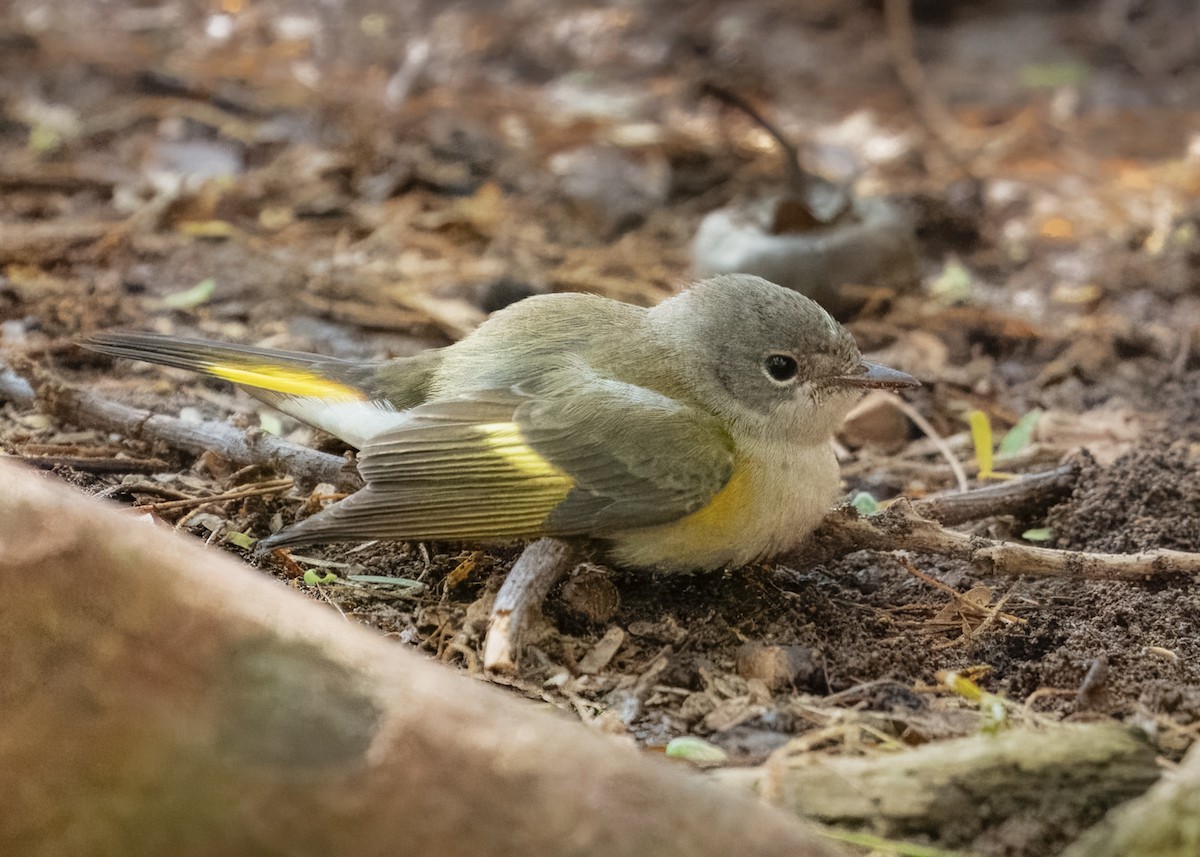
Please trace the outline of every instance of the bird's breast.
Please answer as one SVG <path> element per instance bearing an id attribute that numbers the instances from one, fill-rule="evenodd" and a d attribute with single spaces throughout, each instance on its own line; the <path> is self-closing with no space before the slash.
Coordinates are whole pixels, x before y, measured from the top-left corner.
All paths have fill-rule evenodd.
<path id="1" fill-rule="evenodd" d="M 620 564 L 676 571 L 694 571 L 730 565 L 742 565 L 783 552 L 802 542 L 830 508 L 836 495 L 839 479 L 837 463 L 829 443 L 803 447 L 774 441 L 739 449 L 732 478 L 704 507 L 676 521 L 619 532 L 611 537 L 610 555 Z"/>

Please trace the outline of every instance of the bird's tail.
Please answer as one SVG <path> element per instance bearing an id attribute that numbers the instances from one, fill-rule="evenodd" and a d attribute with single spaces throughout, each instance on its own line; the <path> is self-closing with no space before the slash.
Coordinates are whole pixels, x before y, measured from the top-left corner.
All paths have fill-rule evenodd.
<path id="1" fill-rule="evenodd" d="M 276 397 L 314 397 L 329 401 L 365 400 L 368 396 L 360 381 L 360 364 L 307 354 L 220 343 L 148 333 L 98 333 L 82 341 L 84 347 L 101 353 L 188 370 L 223 379 L 261 393 L 268 402 L 276 404 Z"/>
<path id="2" fill-rule="evenodd" d="M 403 421 L 403 411 L 417 402 L 423 377 L 420 370 L 427 362 L 415 357 L 413 370 L 396 376 L 408 380 L 408 388 L 394 382 L 395 394 L 385 396 L 373 379 L 377 366 L 305 354 L 145 333 L 107 333 L 91 336 L 80 344 L 97 352 L 189 370 L 232 382 L 273 407 L 305 423 L 325 431 L 357 448 Z"/>

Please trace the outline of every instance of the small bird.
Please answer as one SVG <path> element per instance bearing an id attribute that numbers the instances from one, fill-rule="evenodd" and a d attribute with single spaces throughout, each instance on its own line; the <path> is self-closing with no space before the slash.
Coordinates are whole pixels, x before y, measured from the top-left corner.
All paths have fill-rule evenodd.
<path id="1" fill-rule="evenodd" d="M 311 355 L 141 333 L 100 333 L 82 344 L 96 351 L 205 373 L 235 383 L 270 405 L 355 446 L 365 488 L 262 541 L 265 548 L 375 539 L 494 542 L 547 536 L 593 538 L 619 566 L 691 572 L 764 559 L 798 545 L 833 504 L 840 478 L 830 440 L 864 389 L 916 386 L 915 378 L 864 360 L 851 334 L 811 299 L 757 277 L 734 274 L 705 280 L 649 309 L 583 293 L 532 296 L 492 315 L 470 335 L 453 345 L 379 363 L 350 362 Z"/>

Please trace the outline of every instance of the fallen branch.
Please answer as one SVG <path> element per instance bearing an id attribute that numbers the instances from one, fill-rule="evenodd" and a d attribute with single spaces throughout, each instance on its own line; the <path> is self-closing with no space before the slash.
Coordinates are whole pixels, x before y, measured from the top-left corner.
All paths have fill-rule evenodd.
<path id="1" fill-rule="evenodd" d="M 788 560 L 807 566 L 830 561 L 860 550 L 905 551 L 951 557 L 969 562 L 983 573 L 1002 576 L 1034 575 L 1092 579 L 1136 581 L 1175 575 L 1200 573 L 1200 554 L 1161 549 L 1135 554 L 1107 554 L 1057 550 L 973 536 L 948 529 L 917 514 L 911 502 L 902 498 L 878 515 L 863 518 L 851 507 L 842 507 L 830 513 L 801 549 Z"/>
<path id="2" fill-rule="evenodd" d="M 244 485 L 232 490 L 212 495 L 181 498 L 148 504 L 139 508 L 156 514 L 193 509 L 211 504 L 216 504 L 258 496 L 265 496 L 285 491 L 294 486 L 294 480 L 288 477 L 278 479 L 268 480 L 255 484 Z"/>
<path id="3" fill-rule="evenodd" d="M 1062 857 L 1193 857 L 1200 852 L 1200 830 L 1196 822 L 1200 815 L 1200 744 L 1195 744 L 1177 768 L 1169 773 L 1143 796 L 1118 808 L 1065 851 Z"/>
<path id="4" fill-rule="evenodd" d="M 0 852 L 137 857 L 224 854 L 467 854 L 485 857 L 608 855 L 615 857 L 833 857 L 841 851 L 786 814 L 650 757 L 581 724 L 536 711 L 492 687 L 465 678 L 342 618 L 224 555 L 150 525 L 131 525 L 128 517 L 32 471 L 0 461 L 0 673 L 4 678 L 4 740 L 0 741 Z"/>
<path id="5" fill-rule="evenodd" d="M 578 563 L 581 553 L 578 543 L 545 537 L 526 547 L 510 571 L 497 594 L 491 613 L 483 654 L 483 664 L 486 669 L 507 672 L 515 671 L 518 665 L 524 635 L 532 619 L 540 609 L 554 583 Z"/>
<path id="6" fill-rule="evenodd" d="M 1009 515 L 1032 517 L 1042 514 L 1049 508 L 1069 496 L 1079 479 L 1086 457 L 1078 456 L 1051 470 L 997 483 L 965 492 L 945 493 L 912 501 L 913 511 L 923 517 L 951 526 L 990 517 Z"/>
<path id="7" fill-rule="evenodd" d="M 785 176 L 785 187 L 801 201 L 807 202 L 809 198 L 811 179 L 801 166 L 799 150 L 793 142 L 775 125 L 744 98 L 729 89 L 710 81 L 705 81 L 701 87 L 701 92 L 718 100 L 742 112 L 771 137 L 784 156 Z"/>
<path id="8" fill-rule="evenodd" d="M 978 134 L 972 134 L 957 121 L 930 85 L 916 54 L 914 28 L 912 18 L 912 0 L 885 0 L 883 8 L 889 46 L 897 76 L 913 104 L 918 117 L 934 138 L 957 164 L 962 165 L 962 151 L 979 145 Z"/>
<path id="9" fill-rule="evenodd" d="M 1020 814 L 1052 807 L 1087 825 L 1103 810 L 1145 792 L 1160 776 L 1153 748 L 1131 730 L 1113 723 L 1058 725 L 1044 730 L 1020 730 L 933 743 L 914 750 L 866 756 L 831 756 L 808 752 L 794 754 L 785 746 L 761 767 L 713 771 L 716 780 L 752 791 L 802 817 L 850 826 L 869 825 L 874 832 L 890 836 L 955 833 L 955 845 L 966 844 L 985 827 L 1000 824 Z"/>
<path id="10" fill-rule="evenodd" d="M 36 456 L 22 455 L 21 460 L 27 465 L 41 469 L 48 470 L 60 467 L 64 467 L 81 472 L 97 474 L 139 474 L 162 473 L 174 468 L 167 462 L 159 459 L 137 459 L 117 457 L 57 456 Z"/>
<path id="11" fill-rule="evenodd" d="M 55 220 L 57 221 L 8 222 L 0 232 L 0 264 L 15 263 L 33 264 L 64 259 L 75 249 L 96 243 L 120 226 L 120 222 L 93 220 Z"/>
<path id="12" fill-rule="evenodd" d="M 173 449 L 198 455 L 211 450 L 237 466 L 257 464 L 267 465 L 311 483 L 330 483 L 342 490 L 352 491 L 361 486 L 361 480 L 346 459 L 297 445 L 261 431 L 243 431 L 223 423 L 212 421 L 189 423 L 174 417 L 156 414 L 108 400 L 92 391 L 65 384 L 26 360 L 20 368 L 25 378 L 10 372 L 0 373 L 0 396 L 7 394 L 14 402 L 30 404 L 21 386 L 24 381 L 40 406 L 58 420 L 78 426 L 114 432 L 131 439 L 164 444 Z"/>

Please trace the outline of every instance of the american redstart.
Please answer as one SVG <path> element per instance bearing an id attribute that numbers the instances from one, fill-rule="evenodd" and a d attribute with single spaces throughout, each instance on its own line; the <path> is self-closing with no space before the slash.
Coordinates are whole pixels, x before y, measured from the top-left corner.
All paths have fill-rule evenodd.
<path id="1" fill-rule="evenodd" d="M 915 386 L 910 375 L 864 361 L 850 333 L 810 299 L 756 277 L 730 274 L 703 281 L 649 310 L 585 293 L 532 296 L 494 314 L 470 335 L 453 345 L 381 363 L 350 362 L 310 355 L 140 333 L 94 335 L 83 344 L 96 351 L 187 369 L 233 382 L 274 407 L 357 447 L 364 489 L 263 541 L 265 548 L 373 539 L 499 541 L 545 536 L 590 537 L 606 545 L 610 559 L 627 566 L 693 570 L 744 564 L 791 548 L 807 536 L 832 504 L 840 479 L 830 439 L 865 388 Z"/>

